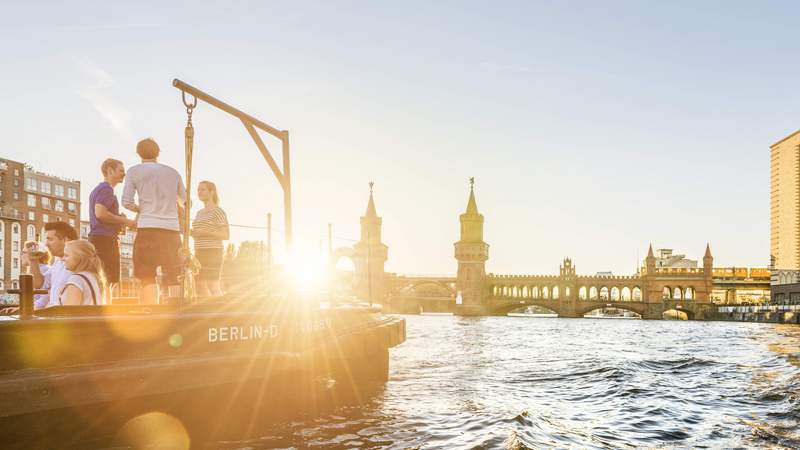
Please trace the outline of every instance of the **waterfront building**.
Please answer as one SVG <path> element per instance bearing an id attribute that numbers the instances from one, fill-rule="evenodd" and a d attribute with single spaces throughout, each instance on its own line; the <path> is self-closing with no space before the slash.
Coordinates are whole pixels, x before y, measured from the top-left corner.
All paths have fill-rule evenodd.
<path id="1" fill-rule="evenodd" d="M 685 254 L 674 254 L 672 249 L 658 249 L 656 252 L 656 267 L 661 268 L 698 268 L 698 261 L 686 258 Z"/>
<path id="2" fill-rule="evenodd" d="M 774 269 L 779 271 L 786 270 L 793 271 L 800 270 L 800 129 L 794 133 L 773 144 L 770 148 L 770 211 L 771 215 L 770 230 L 770 253 L 773 260 Z"/>
<path id="3" fill-rule="evenodd" d="M 29 165 L 19 162 L 0 158 L 0 290 L 16 287 L 21 269 L 21 253 L 24 242 L 30 240 L 42 240 L 45 223 L 51 221 L 65 221 L 77 229 L 80 221 L 80 182 L 57 176 L 36 171 Z"/>

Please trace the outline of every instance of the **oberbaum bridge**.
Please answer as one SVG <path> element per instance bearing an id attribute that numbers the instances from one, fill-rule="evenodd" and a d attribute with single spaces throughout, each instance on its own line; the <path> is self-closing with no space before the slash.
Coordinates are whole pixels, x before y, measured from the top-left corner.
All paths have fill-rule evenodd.
<path id="1" fill-rule="evenodd" d="M 352 283 L 353 294 L 362 299 L 383 304 L 386 310 L 399 313 L 450 312 L 461 315 L 500 315 L 534 306 L 549 310 L 561 317 L 579 318 L 592 311 L 613 308 L 630 311 L 646 319 L 662 319 L 666 311 L 682 311 L 689 319 L 701 320 L 719 304 L 739 303 L 742 293 L 769 293 L 770 275 L 768 268 L 714 268 L 710 246 L 706 246 L 701 267 L 659 267 L 651 245 L 639 273 L 628 276 L 598 275 L 594 276 L 578 275 L 571 258 L 563 259 L 558 275 L 502 275 L 485 272 L 485 268 L 489 255 L 489 246 L 483 239 L 484 216 L 478 212 L 473 182 L 470 178 L 470 190 L 466 211 L 460 215 L 460 240 L 454 244 L 458 269 L 455 277 L 419 276 L 404 276 L 384 272 L 384 265 L 388 255 L 388 247 L 381 242 L 382 219 L 377 214 L 370 182 L 370 195 L 365 215 L 360 218 L 361 230 L 360 239 L 354 246 L 335 249 L 330 260 L 333 267 L 341 258 L 351 258 L 354 268 Z"/>

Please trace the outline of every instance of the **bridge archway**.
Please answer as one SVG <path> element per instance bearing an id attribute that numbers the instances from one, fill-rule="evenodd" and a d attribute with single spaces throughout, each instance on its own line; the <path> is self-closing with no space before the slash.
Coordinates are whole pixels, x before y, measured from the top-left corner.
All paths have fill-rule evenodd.
<path id="1" fill-rule="evenodd" d="M 672 291 L 670 287 L 669 286 L 665 286 L 662 290 L 662 299 L 671 299 L 672 295 Z"/>
<path id="2" fill-rule="evenodd" d="M 554 286 L 552 289 L 552 299 L 556 300 L 559 299 L 560 291 L 558 286 Z"/>
<path id="3" fill-rule="evenodd" d="M 620 289 L 615 286 L 611 288 L 611 293 L 610 297 L 612 301 L 619 301 L 620 299 Z"/>
<path id="4" fill-rule="evenodd" d="M 626 286 L 622 288 L 621 293 L 621 300 L 624 301 L 631 301 L 631 289 Z"/>
<path id="5" fill-rule="evenodd" d="M 547 310 L 553 314 L 560 316 L 558 301 L 550 300 L 538 299 L 536 300 L 532 300 L 510 303 L 501 305 L 493 309 L 492 314 L 495 315 L 504 316 L 512 312 L 518 312 L 519 310 L 523 310 L 531 306 L 535 306 Z"/>
<path id="6" fill-rule="evenodd" d="M 674 308 L 665 310 L 662 314 L 662 319 L 667 320 L 694 320 L 694 312 L 689 309 L 682 309 L 678 310 Z"/>
<path id="7" fill-rule="evenodd" d="M 549 299 L 550 297 L 550 292 L 548 287 L 546 286 L 542 288 L 542 298 L 545 299 Z"/>
<path id="8" fill-rule="evenodd" d="M 632 293 L 632 300 L 635 301 L 642 301 L 642 292 L 640 287 L 637 286 L 633 288 Z"/>
<path id="9" fill-rule="evenodd" d="M 342 247 L 334 250 L 330 257 L 330 266 L 336 270 L 355 271 L 354 257 L 355 253 L 353 248 L 347 247 Z"/>
<path id="10" fill-rule="evenodd" d="M 682 300 L 683 298 L 682 290 L 681 288 L 677 286 L 673 288 L 672 297 L 673 300 Z"/>
<path id="11" fill-rule="evenodd" d="M 606 286 L 602 286 L 599 292 L 599 300 L 602 301 L 608 301 L 609 299 L 609 290 Z"/>
<path id="12" fill-rule="evenodd" d="M 684 299 L 687 300 L 693 300 L 694 298 L 694 288 L 690 287 L 686 287 L 684 291 Z"/>
<path id="13" fill-rule="evenodd" d="M 598 300 L 598 291 L 597 287 L 593 286 L 589 289 L 589 300 Z"/>
<path id="14" fill-rule="evenodd" d="M 640 317 L 643 317 L 644 312 L 644 308 L 642 305 L 638 305 L 627 303 L 620 302 L 611 304 L 611 306 L 599 304 L 584 306 L 581 310 L 577 311 L 580 318 L 593 311 L 605 309 L 609 308 L 613 308 L 632 312 L 636 314 Z"/>
<path id="15" fill-rule="evenodd" d="M 578 291 L 578 296 L 579 300 L 587 300 L 588 294 L 586 286 L 581 286 Z"/>

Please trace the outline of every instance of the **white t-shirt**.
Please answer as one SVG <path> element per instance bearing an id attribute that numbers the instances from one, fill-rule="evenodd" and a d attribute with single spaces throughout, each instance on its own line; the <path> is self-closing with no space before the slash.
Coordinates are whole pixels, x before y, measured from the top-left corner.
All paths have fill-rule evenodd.
<path id="1" fill-rule="evenodd" d="M 90 272 L 79 272 L 79 274 L 71 274 L 64 286 L 65 290 L 68 285 L 73 285 L 79 289 L 82 293 L 82 300 L 81 305 L 99 305 L 103 304 L 103 298 L 96 275 Z M 79 275 L 82 275 L 87 278 L 85 279 Z M 89 283 L 85 280 L 88 279 Z"/>
<path id="2" fill-rule="evenodd" d="M 55 306 L 59 305 L 59 297 L 69 277 L 73 275 L 71 271 L 67 270 L 61 257 L 55 257 L 53 263 L 44 275 L 44 282 L 42 288 L 50 290 L 49 301 L 46 306 Z"/>
<path id="3" fill-rule="evenodd" d="M 122 195 L 122 205 L 129 209 L 136 204 L 134 196 L 138 196 L 139 213 L 137 223 L 137 228 L 155 228 L 180 231 L 180 224 L 178 215 L 177 202 L 185 204 L 185 187 L 180 175 L 174 168 L 155 162 L 145 162 L 129 168 L 126 174 Z"/>

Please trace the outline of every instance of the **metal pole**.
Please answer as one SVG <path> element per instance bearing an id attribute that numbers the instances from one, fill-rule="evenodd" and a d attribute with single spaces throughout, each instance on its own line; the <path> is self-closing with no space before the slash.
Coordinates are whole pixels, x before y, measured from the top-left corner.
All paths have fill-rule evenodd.
<path id="1" fill-rule="evenodd" d="M 328 222 L 328 251 L 329 259 L 333 253 L 332 250 L 332 224 Z"/>
<path id="2" fill-rule="evenodd" d="M 267 247 L 268 257 L 267 264 L 270 269 L 272 264 L 272 249 L 271 236 L 272 232 L 271 228 L 272 218 L 272 214 L 268 212 L 267 217 Z"/>
<path id="3" fill-rule="evenodd" d="M 289 146 L 289 133 L 285 129 L 282 133 L 282 149 L 283 171 L 284 181 L 283 185 L 284 195 L 284 208 L 285 230 L 285 242 L 287 255 L 291 254 L 292 238 L 292 218 L 291 195 L 291 176 Z"/>

